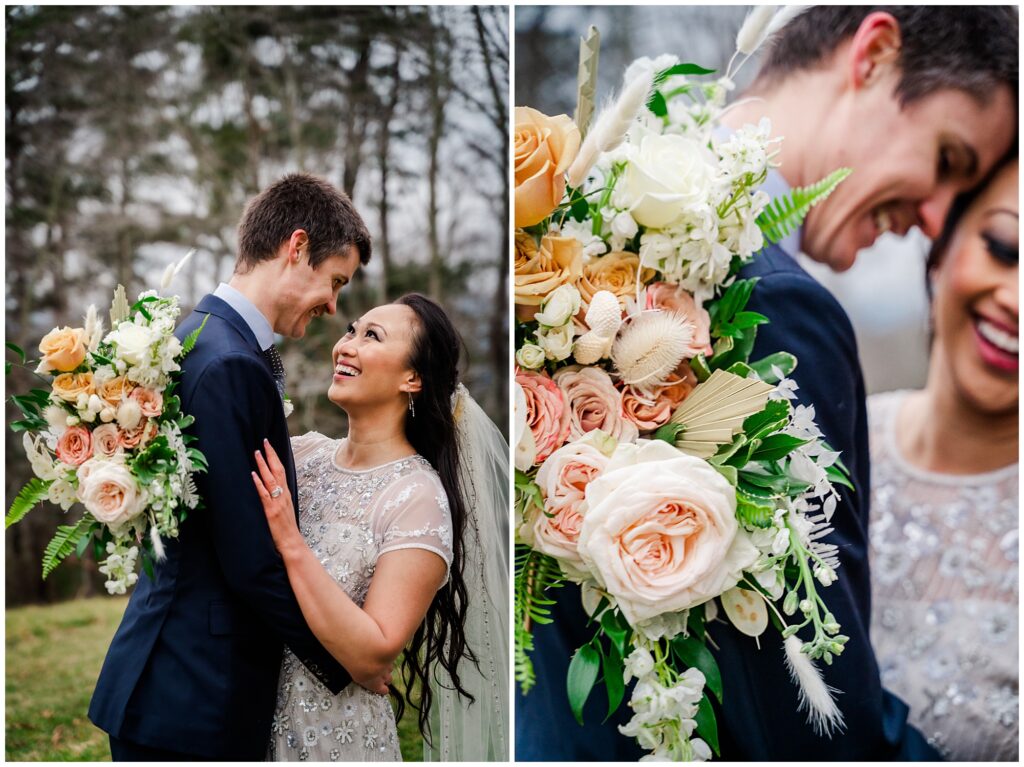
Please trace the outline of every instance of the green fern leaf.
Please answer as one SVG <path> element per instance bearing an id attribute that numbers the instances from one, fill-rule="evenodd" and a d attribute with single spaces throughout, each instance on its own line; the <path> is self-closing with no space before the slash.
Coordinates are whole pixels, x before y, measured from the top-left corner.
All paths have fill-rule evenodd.
<path id="1" fill-rule="evenodd" d="M 42 480 L 38 478 L 34 478 L 28 481 L 19 492 L 12 504 L 6 516 L 5 530 L 23 519 L 30 510 L 47 497 L 49 488 L 54 480 Z"/>
<path id="2" fill-rule="evenodd" d="M 44 580 L 67 556 L 76 551 L 81 538 L 90 533 L 94 520 L 87 512 L 75 525 L 64 525 L 58 526 L 56 534 L 45 549 L 42 564 L 42 576 Z"/>
<path id="3" fill-rule="evenodd" d="M 530 627 L 531 623 L 544 624 L 552 622 L 550 607 L 555 602 L 545 594 L 549 589 L 560 587 L 563 583 L 563 576 L 556 560 L 535 550 L 520 544 L 516 551 L 514 588 L 515 646 L 514 654 L 515 676 L 524 694 L 530 691 L 536 680 L 530 653 L 534 646 Z"/>
<path id="4" fill-rule="evenodd" d="M 183 342 L 181 356 L 184 356 L 191 352 L 195 345 L 210 315 L 207 314 L 200 326 L 188 335 Z"/>
<path id="5" fill-rule="evenodd" d="M 852 173 L 851 168 L 839 168 L 817 183 L 793 189 L 789 194 L 775 200 L 767 206 L 757 219 L 757 223 L 765 237 L 772 243 L 777 243 L 794 231 L 802 224 L 811 207 L 826 199 L 842 181 Z"/>

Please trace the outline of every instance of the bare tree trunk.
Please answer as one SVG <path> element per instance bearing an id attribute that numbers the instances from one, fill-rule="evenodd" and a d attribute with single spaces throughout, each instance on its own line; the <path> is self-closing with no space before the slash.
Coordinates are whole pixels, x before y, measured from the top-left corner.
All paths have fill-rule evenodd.
<path id="1" fill-rule="evenodd" d="M 445 126 L 445 110 L 447 99 L 448 72 L 450 63 L 448 57 L 450 53 L 446 46 L 442 51 L 446 31 L 442 23 L 432 29 L 428 46 L 429 62 L 429 95 L 431 128 L 428 138 L 428 232 L 430 259 L 428 290 L 430 296 L 437 301 L 441 301 L 443 292 L 443 269 L 438 230 L 440 145 Z"/>
<path id="2" fill-rule="evenodd" d="M 382 271 L 380 287 L 381 303 L 385 302 L 390 298 L 391 254 L 389 227 L 389 203 L 388 190 L 390 154 L 391 122 L 399 99 L 400 79 L 401 47 L 396 43 L 394 58 L 390 67 L 391 89 L 383 104 L 378 137 L 378 161 L 380 172 L 380 200 L 379 205 L 380 227 L 379 246 L 378 250 Z"/>
<path id="3" fill-rule="evenodd" d="M 366 103 L 371 94 L 368 81 L 372 40 L 368 34 L 362 34 L 359 39 L 358 58 L 349 75 L 348 89 L 349 107 L 346 111 L 345 130 L 343 135 L 344 145 L 342 149 L 344 161 L 342 177 L 342 188 L 349 196 L 354 198 L 354 191 L 357 180 L 366 128 L 365 114 L 368 110 Z"/>

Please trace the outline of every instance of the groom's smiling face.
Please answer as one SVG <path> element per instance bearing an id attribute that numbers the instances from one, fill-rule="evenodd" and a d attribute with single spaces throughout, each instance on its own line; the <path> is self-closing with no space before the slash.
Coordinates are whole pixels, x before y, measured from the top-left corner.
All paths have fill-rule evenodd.
<path id="1" fill-rule="evenodd" d="M 853 266 L 858 250 L 870 246 L 886 230 L 902 235 L 916 225 L 931 239 L 938 235 L 955 195 L 976 185 L 1009 147 L 1016 129 L 1015 111 L 1008 87 L 991 92 L 984 104 L 962 91 L 947 88 L 901 106 L 892 87 L 887 92 L 879 87 L 850 100 L 837 124 L 847 127 L 821 139 L 833 145 L 821 149 L 830 168 L 845 166 L 855 171 L 828 199 L 811 211 L 806 222 L 802 245 L 807 254 L 840 272 Z"/>
<path id="2" fill-rule="evenodd" d="M 360 264 L 359 255 L 355 246 L 349 246 L 348 251 L 329 256 L 314 269 L 300 248 L 296 258 L 290 257 L 280 278 L 282 283 L 278 286 L 278 311 L 274 329 L 278 333 L 293 338 L 303 338 L 310 320 L 324 314 L 333 315 L 336 311 L 337 300 L 341 289 L 350 282 Z"/>

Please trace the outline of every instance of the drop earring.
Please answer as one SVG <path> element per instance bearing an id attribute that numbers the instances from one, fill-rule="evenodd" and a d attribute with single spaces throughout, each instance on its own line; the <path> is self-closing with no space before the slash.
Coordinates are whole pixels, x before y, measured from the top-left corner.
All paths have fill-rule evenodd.
<path id="1" fill-rule="evenodd" d="M 409 403 L 408 408 L 413 419 L 415 416 L 414 400 L 411 392 L 408 393 L 409 399 Z"/>

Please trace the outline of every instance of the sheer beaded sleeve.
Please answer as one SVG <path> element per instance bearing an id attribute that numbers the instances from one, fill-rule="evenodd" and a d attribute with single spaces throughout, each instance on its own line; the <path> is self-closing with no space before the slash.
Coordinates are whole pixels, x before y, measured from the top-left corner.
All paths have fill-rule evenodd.
<path id="1" fill-rule="evenodd" d="M 333 444 L 335 441 L 316 431 L 312 431 L 302 435 L 291 437 L 291 444 L 293 452 L 294 464 L 297 466 L 308 458 L 319 449 L 329 444 Z"/>
<path id="2" fill-rule="evenodd" d="M 452 559 L 452 527 L 450 510 L 445 492 L 440 480 L 432 468 L 424 467 L 400 477 L 393 482 L 381 496 L 378 512 L 375 516 L 375 537 L 381 542 L 378 555 L 401 549 L 417 548 L 431 551 L 441 557 L 449 567 Z"/>

